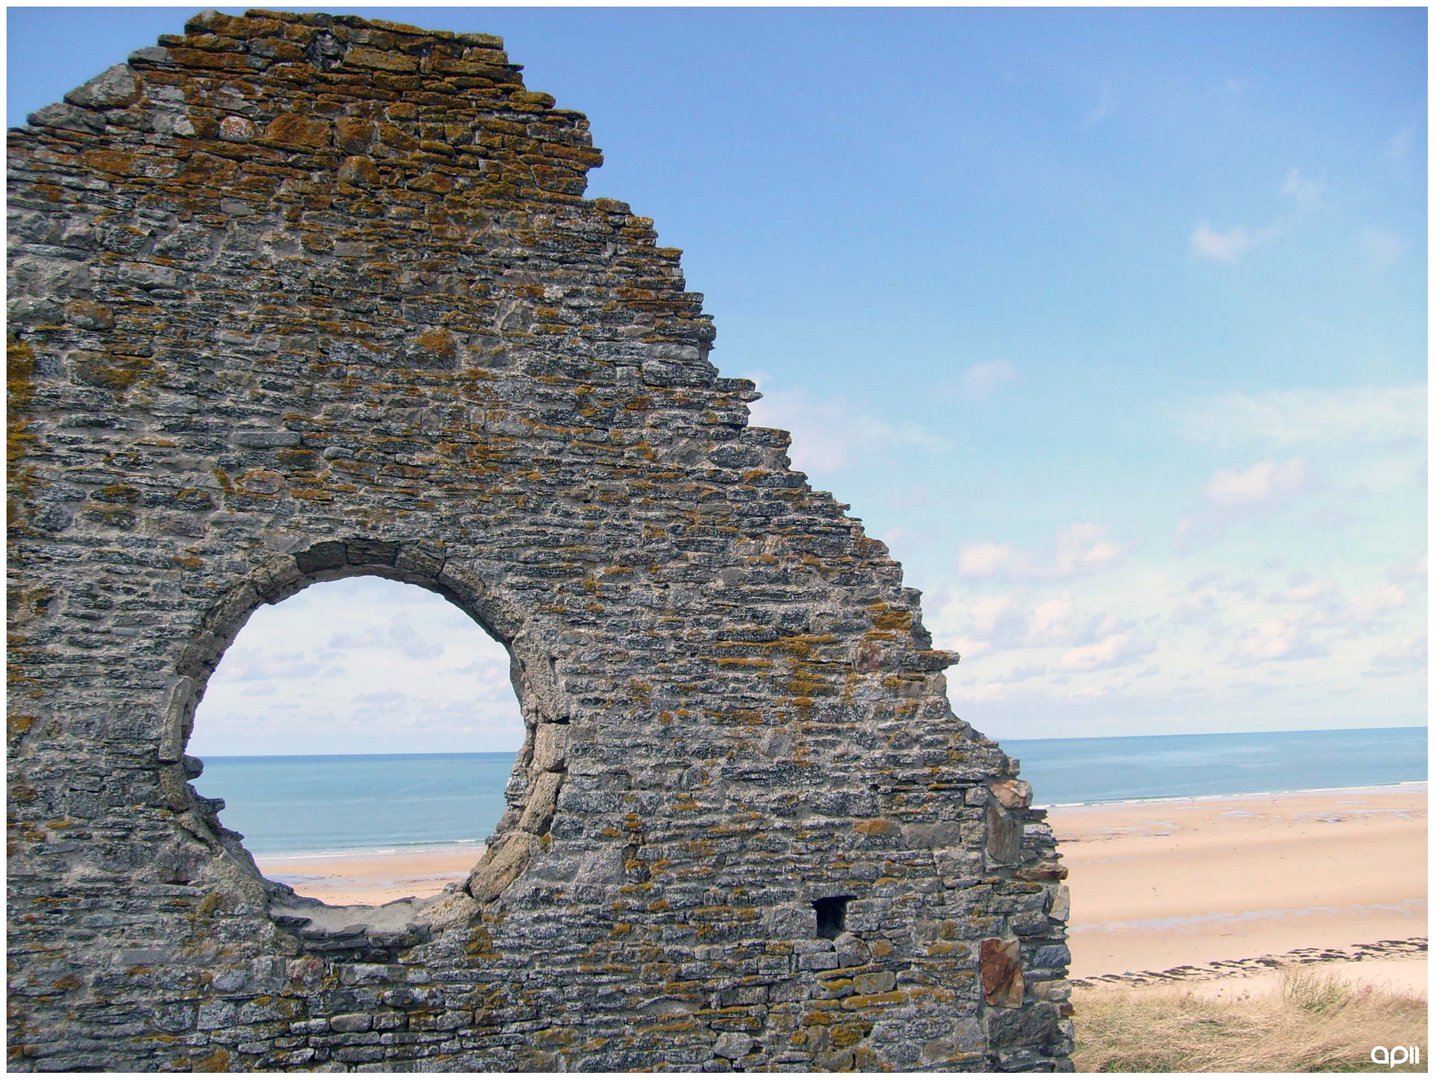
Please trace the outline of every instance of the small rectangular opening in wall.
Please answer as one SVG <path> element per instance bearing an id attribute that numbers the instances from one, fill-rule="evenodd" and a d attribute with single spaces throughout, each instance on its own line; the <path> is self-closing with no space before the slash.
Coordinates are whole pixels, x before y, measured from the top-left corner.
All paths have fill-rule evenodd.
<path id="1" fill-rule="evenodd" d="M 848 902 L 855 897 L 845 895 L 818 899 L 812 902 L 816 913 L 817 937 L 831 940 L 836 938 L 845 931 L 847 908 Z"/>

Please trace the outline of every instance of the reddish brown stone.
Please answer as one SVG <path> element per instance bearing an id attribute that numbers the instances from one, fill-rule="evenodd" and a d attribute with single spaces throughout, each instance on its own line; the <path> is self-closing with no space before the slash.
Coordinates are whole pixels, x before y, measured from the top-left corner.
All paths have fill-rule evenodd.
<path id="1" fill-rule="evenodd" d="M 982 940 L 980 948 L 980 971 L 984 997 L 987 1003 L 998 1007 L 1015 1008 L 1020 1006 L 1024 995 L 1024 984 L 1020 963 L 1020 942 L 1014 938 L 989 938 Z"/>
<path id="2" fill-rule="evenodd" d="M 879 670 L 882 665 L 883 651 L 880 643 L 875 641 L 865 641 L 858 647 L 854 661 L 854 669 L 860 673 L 870 673 Z"/>

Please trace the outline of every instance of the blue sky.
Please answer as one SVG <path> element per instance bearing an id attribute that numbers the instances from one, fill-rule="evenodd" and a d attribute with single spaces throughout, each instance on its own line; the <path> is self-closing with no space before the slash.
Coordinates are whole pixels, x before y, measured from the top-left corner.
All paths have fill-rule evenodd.
<path id="1" fill-rule="evenodd" d="M 958 715 L 997 738 L 1424 724 L 1426 715 L 1427 39 L 1424 9 L 350 9 L 423 26 L 501 34 L 530 85 L 587 114 L 607 163 L 591 177 L 589 195 L 618 197 L 655 220 L 661 243 L 684 248 L 684 271 L 718 325 L 716 364 L 763 387 L 755 421 L 794 432 L 793 461 L 893 548 L 940 644 L 964 653 L 948 684 Z M 464 705 L 478 697 L 499 709 L 492 664 L 459 677 L 470 653 L 397 600 L 371 641 L 442 641 L 440 674 L 400 679 L 413 724 L 397 743 L 379 721 L 395 698 L 356 719 L 336 706 L 350 672 L 300 688 L 278 659 L 299 646 L 235 644 L 275 658 L 272 679 L 247 660 L 250 686 L 277 685 L 304 715 L 330 714 L 368 749 L 500 749 L 513 744 L 517 727 Z M 191 9 L 8 9 L 10 124 L 184 21 Z M 220 670 L 205 707 L 234 698 L 208 729 L 227 751 L 275 715 L 222 688 Z M 328 618 L 318 589 L 299 598 L 318 633 Z M 382 584 L 352 587 L 367 611 Z"/>

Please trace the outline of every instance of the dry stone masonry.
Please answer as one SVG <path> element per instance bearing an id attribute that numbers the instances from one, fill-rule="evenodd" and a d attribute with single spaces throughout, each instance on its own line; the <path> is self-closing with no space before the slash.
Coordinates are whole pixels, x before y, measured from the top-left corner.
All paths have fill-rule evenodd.
<path id="1" fill-rule="evenodd" d="M 617 201 L 584 199 L 586 172 L 601 162 L 583 117 L 526 88 L 497 40 L 328 15 L 255 12 L 237 18 L 208 12 L 45 108 L 9 138 L 9 1050 L 12 1069 L 1066 1069 L 1070 1047 L 1062 871 L 1049 830 L 1010 758 L 951 714 L 942 672 L 956 657 L 934 649 L 898 566 L 832 498 L 789 467 L 786 433 L 747 425 L 752 383 L 720 377 L 708 358 L 715 331 L 650 222 Z M 361 573 L 410 582 L 445 595 L 507 646 L 528 732 L 489 851 L 468 879 L 431 901 L 332 909 L 262 879 L 185 748 L 208 675 L 251 612 L 314 583 Z"/>

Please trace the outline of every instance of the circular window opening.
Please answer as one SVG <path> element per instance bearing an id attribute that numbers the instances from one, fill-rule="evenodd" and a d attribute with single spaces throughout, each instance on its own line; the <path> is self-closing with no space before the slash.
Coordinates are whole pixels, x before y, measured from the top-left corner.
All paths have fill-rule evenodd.
<path id="1" fill-rule="evenodd" d="M 334 905 L 381 905 L 400 898 L 431 896 L 470 874 L 506 808 L 505 792 L 525 731 L 506 650 L 457 606 L 421 587 L 370 575 L 313 584 L 278 604 L 256 609 L 211 675 L 196 714 L 188 752 L 205 762 L 195 787 L 203 796 L 223 798 L 222 823 L 238 833 L 266 879 L 292 886 L 296 894 Z"/>

